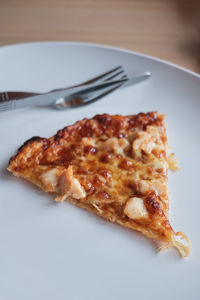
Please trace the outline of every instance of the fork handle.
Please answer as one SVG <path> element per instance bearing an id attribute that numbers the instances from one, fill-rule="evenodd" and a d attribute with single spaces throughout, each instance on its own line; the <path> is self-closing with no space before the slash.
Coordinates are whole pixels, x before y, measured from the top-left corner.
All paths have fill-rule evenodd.
<path id="1" fill-rule="evenodd" d="M 39 95 L 39 93 L 23 92 L 19 92 L 13 91 L 15 92 L 1 92 L 0 95 L 0 102 L 7 101 L 15 99 L 15 100 L 20 99 L 21 99 L 33 96 Z"/>

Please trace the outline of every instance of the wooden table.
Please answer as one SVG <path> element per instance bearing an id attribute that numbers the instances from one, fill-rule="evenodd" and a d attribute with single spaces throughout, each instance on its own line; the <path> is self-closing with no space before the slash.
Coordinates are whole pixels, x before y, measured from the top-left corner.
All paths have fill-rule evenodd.
<path id="1" fill-rule="evenodd" d="M 77 41 L 83 41 L 113 45 L 156 56 L 163 59 L 168 60 L 197 72 L 200 72 L 200 0 L 99 0 L 0 0 L 0 45 L 34 41 L 52 40 Z"/>

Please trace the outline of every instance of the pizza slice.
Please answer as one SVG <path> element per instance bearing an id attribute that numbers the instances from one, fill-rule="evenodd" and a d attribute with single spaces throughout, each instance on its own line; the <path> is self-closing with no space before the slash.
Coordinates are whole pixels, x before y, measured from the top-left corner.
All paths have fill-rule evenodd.
<path id="1" fill-rule="evenodd" d="M 34 137 L 27 141 L 10 160 L 8 170 L 18 177 L 22 177 L 34 183 L 46 192 L 55 193 L 57 202 L 67 200 L 100 216 L 124 226 L 141 232 L 146 236 L 156 241 L 160 250 L 174 245 L 182 256 L 187 256 L 189 252 L 189 241 L 185 234 L 173 230 L 169 221 L 169 205 L 167 185 L 168 175 L 168 168 L 177 169 L 176 161 L 173 155 L 167 156 L 167 144 L 166 131 L 164 123 L 164 116 L 154 112 L 125 116 L 102 114 L 89 119 L 84 119 L 57 132 L 55 136 L 48 138 Z"/>

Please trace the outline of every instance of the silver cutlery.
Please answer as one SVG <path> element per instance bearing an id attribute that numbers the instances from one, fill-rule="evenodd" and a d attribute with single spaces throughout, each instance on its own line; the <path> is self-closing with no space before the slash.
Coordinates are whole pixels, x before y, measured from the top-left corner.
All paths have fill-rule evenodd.
<path id="1" fill-rule="evenodd" d="M 151 75 L 151 73 L 147 72 L 135 76 L 131 78 L 123 78 L 118 80 L 110 81 L 105 81 L 105 85 L 102 83 L 96 86 L 93 86 L 93 88 L 85 89 L 79 92 L 73 94 L 69 96 L 67 95 L 56 100 L 55 104 L 54 104 L 57 109 L 61 109 L 72 108 L 78 107 L 94 103 L 103 97 L 109 94 L 115 90 L 121 87 L 124 88 L 148 79 Z"/>
<path id="2" fill-rule="evenodd" d="M 120 87 L 125 87 L 131 85 L 149 78 L 151 74 L 148 72 L 141 74 L 135 76 L 129 79 L 125 74 L 124 69 L 120 66 L 96 77 L 90 80 L 75 86 L 67 88 L 61 89 L 53 90 L 47 93 L 39 94 L 35 93 L 19 92 L 5 92 L 0 94 L 0 111 L 12 110 L 13 109 L 37 105 L 38 106 L 53 106 L 60 109 L 64 109 L 73 107 L 77 107 L 90 104 L 100 99 L 104 96 L 110 93 Z"/>
<path id="3" fill-rule="evenodd" d="M 125 71 L 122 66 L 119 66 L 115 68 L 110 70 L 91 79 L 77 85 L 76 85 L 69 87 L 57 89 L 56 89 L 46 92 L 49 93 L 61 90 L 65 90 L 69 88 L 82 86 L 88 84 L 100 82 L 102 82 L 106 80 L 116 79 L 120 79 L 127 76 L 125 73 Z M 42 93 L 38 93 L 19 91 L 9 91 L 7 92 L 0 92 L 0 102 L 15 99 L 22 99 L 28 97 L 44 94 Z"/>

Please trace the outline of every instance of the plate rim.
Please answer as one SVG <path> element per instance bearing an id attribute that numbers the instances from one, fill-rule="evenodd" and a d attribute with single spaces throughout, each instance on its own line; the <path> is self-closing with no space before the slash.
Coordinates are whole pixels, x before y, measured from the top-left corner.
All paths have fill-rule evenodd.
<path id="1" fill-rule="evenodd" d="M 200 79 L 200 75 L 196 72 L 177 64 L 167 60 L 159 58 L 155 56 L 150 55 L 140 52 L 135 51 L 128 49 L 123 48 L 116 46 L 112 46 L 105 44 L 94 43 L 90 42 L 76 41 L 36 41 L 32 42 L 27 42 L 17 43 L 6 45 L 4 45 L 0 46 L 0 52 L 2 49 L 20 47 L 25 46 L 29 46 L 34 45 L 32 46 L 43 45 L 54 45 L 52 44 L 63 45 L 85 46 L 89 46 L 95 48 L 100 48 L 118 51 L 135 55 L 139 57 L 144 58 L 164 64 L 178 70 L 183 71 L 183 72 L 191 75 L 196 78 Z"/>

